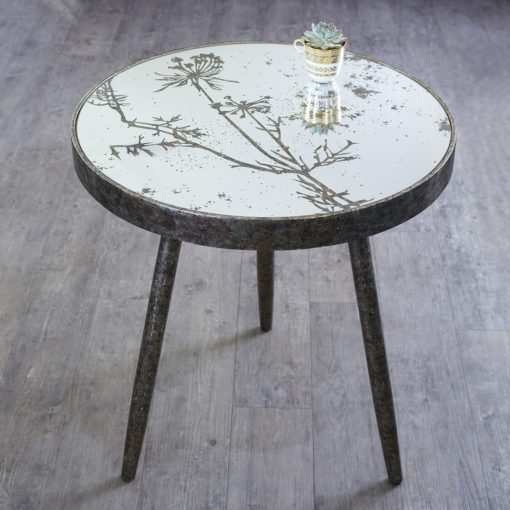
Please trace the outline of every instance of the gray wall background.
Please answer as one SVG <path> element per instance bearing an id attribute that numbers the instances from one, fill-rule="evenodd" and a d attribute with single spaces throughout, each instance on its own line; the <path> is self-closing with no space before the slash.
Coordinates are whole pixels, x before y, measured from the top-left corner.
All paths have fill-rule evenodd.
<path id="1" fill-rule="evenodd" d="M 368 1 L 156 1 L 0 0 L 0 318 L 0 509 L 234 509 L 504 509 L 510 507 L 510 210 L 508 203 L 510 180 L 510 4 L 507 0 Z M 72 168 L 69 129 L 72 110 L 86 90 L 113 70 L 150 55 L 211 41 L 257 39 L 293 40 L 309 22 L 323 18 L 339 22 L 350 38 L 350 48 L 387 61 L 423 79 L 444 97 L 457 120 L 459 140 L 453 181 L 438 201 L 418 218 L 372 239 L 401 441 L 404 483 L 394 490 L 387 484 L 373 413 L 346 246 L 277 254 L 275 330 L 262 336 L 258 331 L 254 254 L 184 245 L 182 253 L 144 452 L 136 481 L 126 486 L 119 477 L 127 414 L 158 238 L 119 220 L 96 204 L 79 185 Z"/>

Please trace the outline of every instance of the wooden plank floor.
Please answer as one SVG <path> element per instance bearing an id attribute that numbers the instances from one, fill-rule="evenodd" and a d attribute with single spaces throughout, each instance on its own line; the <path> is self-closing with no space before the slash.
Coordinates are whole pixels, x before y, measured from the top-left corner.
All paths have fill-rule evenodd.
<path id="1" fill-rule="evenodd" d="M 328 0 L 206 1 L 132 0 L 0 0 L 0 219 L 0 510 L 117 509 L 337 510 L 342 509 L 509 509 L 510 501 L 510 213 L 506 200 L 510 189 L 510 3 L 506 0 Z M 109 72 L 149 55 L 219 40 L 294 39 L 307 23 L 319 18 L 338 20 L 349 36 L 351 49 L 381 58 L 425 80 L 447 100 L 458 123 L 459 139 L 454 176 L 444 196 L 419 217 L 372 240 L 401 442 L 404 482 L 396 489 L 387 484 L 370 394 L 346 246 L 277 253 L 274 331 L 261 335 L 258 324 L 254 254 L 183 245 L 147 436 L 137 479 L 126 485 L 119 478 L 128 409 L 158 238 L 112 216 L 89 197 L 73 174 L 68 126 L 74 107 L 84 93 Z"/>

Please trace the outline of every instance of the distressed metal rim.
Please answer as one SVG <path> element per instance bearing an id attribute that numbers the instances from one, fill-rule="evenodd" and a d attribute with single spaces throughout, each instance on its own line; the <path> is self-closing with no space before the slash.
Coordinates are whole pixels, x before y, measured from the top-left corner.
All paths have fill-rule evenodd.
<path id="1" fill-rule="evenodd" d="M 413 198 L 422 201 L 409 211 L 400 209 L 400 213 L 379 222 L 370 229 L 368 225 L 356 230 L 360 235 L 353 235 L 349 232 L 352 228 L 336 236 L 339 242 L 345 242 L 359 237 L 368 232 L 372 235 L 397 225 L 409 219 L 423 210 L 437 198 L 448 182 L 451 174 L 456 140 L 456 127 L 452 114 L 444 102 L 432 88 L 413 76 L 391 65 L 377 59 L 355 52 L 346 52 L 359 57 L 383 65 L 413 80 L 430 93 L 442 106 L 449 120 L 451 128 L 449 146 L 439 163 L 424 177 L 412 185 L 390 196 L 361 206 L 353 210 L 297 216 L 273 217 L 258 217 L 242 216 L 196 211 L 168 204 L 137 193 L 114 181 L 99 170 L 88 158 L 82 150 L 77 134 L 77 122 L 81 109 L 96 88 L 122 72 L 144 62 L 179 52 L 216 46 L 234 44 L 278 44 L 291 46 L 292 42 L 282 41 L 226 41 L 178 49 L 137 61 L 116 71 L 91 88 L 82 99 L 74 111 L 71 123 L 71 136 L 75 169 L 81 182 L 93 197 L 113 213 L 130 222 L 145 229 L 161 234 L 169 235 L 192 243 L 243 249 L 255 248 L 261 244 L 254 244 L 236 233 L 242 231 L 244 225 L 255 224 L 263 231 L 267 227 L 269 237 L 264 245 L 278 249 L 293 249 L 301 246 L 310 247 L 338 243 L 330 240 L 321 240 L 320 235 L 312 240 L 291 239 L 293 230 L 300 236 L 300 225 L 309 223 L 307 230 L 317 221 L 321 223 L 330 222 L 338 229 L 340 222 L 356 223 L 356 218 L 366 220 L 368 210 L 374 210 L 400 200 L 408 194 L 422 190 L 428 181 L 437 176 L 443 170 L 447 171 L 440 190 L 434 189 L 431 197 L 425 188 L 422 196 Z M 136 213 L 148 208 L 157 210 L 169 220 L 173 214 L 178 218 L 186 218 L 188 224 L 195 222 L 201 227 L 200 239 L 192 232 L 172 232 L 173 221 L 165 221 L 156 214 L 156 221 L 152 222 L 150 217 L 138 217 Z M 106 192 L 109 187 L 114 193 L 111 204 L 106 196 Z M 210 238 L 205 231 L 209 221 L 214 231 Z M 281 239 L 271 239 L 271 233 L 276 231 L 285 237 Z M 225 239 L 222 241 L 221 226 L 225 229 Z M 95 186 L 107 188 L 100 190 Z M 130 204 L 134 210 L 130 213 Z"/>

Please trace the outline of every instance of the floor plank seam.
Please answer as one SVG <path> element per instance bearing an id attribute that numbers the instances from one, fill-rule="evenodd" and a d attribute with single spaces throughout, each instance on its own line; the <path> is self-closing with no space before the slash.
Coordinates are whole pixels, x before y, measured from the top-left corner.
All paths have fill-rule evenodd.
<path id="1" fill-rule="evenodd" d="M 301 406 L 297 407 L 289 406 L 253 406 L 237 405 L 233 405 L 234 410 L 235 409 L 266 409 L 271 410 L 269 409 L 290 410 L 312 410 L 312 406 L 305 407 Z"/>
<path id="2" fill-rule="evenodd" d="M 476 420 L 472 400 L 467 382 L 464 366 L 463 359 L 462 351 L 460 347 L 459 338 L 458 334 L 459 330 L 455 327 L 455 340 L 459 353 L 459 357 L 462 376 L 470 411 L 471 416 L 472 420 Z M 487 483 L 487 477 L 484 465 L 481 451 L 480 444 L 476 427 L 473 427 L 473 434 L 475 438 L 477 450 L 480 462 L 480 466 L 482 473 L 484 481 L 486 502 L 488 508 L 492 508 L 489 497 L 489 491 Z M 450 294 L 448 290 L 449 300 L 450 298 Z"/>
<path id="3" fill-rule="evenodd" d="M 472 402 L 466 376 L 463 360 L 462 350 L 459 341 L 458 329 L 454 325 L 453 329 L 455 338 L 454 340 L 459 361 L 460 369 L 462 377 L 462 382 L 468 403 L 472 423 L 475 418 Z M 479 439 L 476 427 L 472 426 L 472 431 L 476 444 L 476 448 L 478 453 L 479 465 L 483 478 L 485 490 L 485 501 L 487 505 L 487 508 L 491 508 L 487 483 L 487 479 L 482 458 Z M 449 307 L 449 315 L 453 318 L 455 317 L 453 301 L 449 286 L 445 285 L 445 290 Z M 443 252 L 440 252 L 440 259 L 442 262 L 442 267 L 447 267 Z"/>
<path id="4" fill-rule="evenodd" d="M 316 504 L 315 470 L 315 445 L 314 422 L 314 400 L 313 396 L 314 394 L 313 387 L 314 389 L 313 380 L 313 359 L 312 336 L 311 329 L 312 331 L 311 309 L 312 305 L 311 298 L 311 283 L 310 279 L 311 275 L 310 252 L 309 249 L 307 254 L 308 266 L 308 287 L 309 305 L 308 309 L 309 319 L 309 323 L 308 327 L 309 331 L 309 339 L 308 337 L 310 352 L 310 386 L 311 390 L 310 392 L 311 414 L 311 434 L 312 456 L 312 500 L 315 508 Z"/>
<path id="5" fill-rule="evenodd" d="M 230 424 L 229 445 L 227 468 L 227 484 L 225 496 L 225 510 L 228 508 L 228 503 L 230 483 L 230 469 L 232 445 L 233 437 L 232 438 L 233 424 L 235 391 L 235 386 L 237 354 L 237 349 L 239 333 L 239 321 L 241 305 L 242 270 L 243 264 L 243 257 L 241 253 L 240 261 L 239 276 L 238 300 L 237 319 L 236 332 L 234 348 L 233 373 L 232 377 L 231 414 Z"/>
<path id="6" fill-rule="evenodd" d="M 455 329 L 456 333 L 465 332 L 470 333 L 468 332 L 479 333 L 510 333 L 510 329 L 500 328 L 470 328 L 456 327 Z"/>

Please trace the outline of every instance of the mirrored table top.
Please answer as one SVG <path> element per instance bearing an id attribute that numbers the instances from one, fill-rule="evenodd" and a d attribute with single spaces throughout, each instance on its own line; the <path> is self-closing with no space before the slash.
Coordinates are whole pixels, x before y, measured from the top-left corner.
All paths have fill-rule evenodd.
<path id="1" fill-rule="evenodd" d="M 230 43 L 185 50 L 148 59 L 121 71 L 103 82 L 84 99 L 75 119 L 74 131 L 75 143 L 93 168 L 118 185 L 147 199 L 185 210 L 239 217 L 300 217 L 355 209 L 399 194 L 427 178 L 441 162 L 453 143 L 452 122 L 446 109 L 434 94 L 414 79 L 382 63 L 346 51 L 341 73 L 333 84 L 319 85 L 309 80 L 303 58 L 287 43 Z"/>

